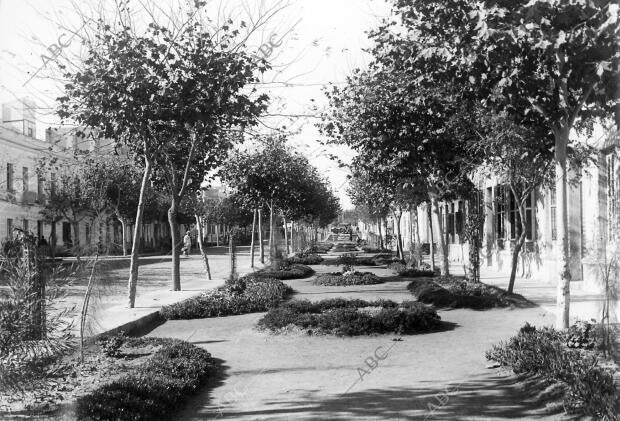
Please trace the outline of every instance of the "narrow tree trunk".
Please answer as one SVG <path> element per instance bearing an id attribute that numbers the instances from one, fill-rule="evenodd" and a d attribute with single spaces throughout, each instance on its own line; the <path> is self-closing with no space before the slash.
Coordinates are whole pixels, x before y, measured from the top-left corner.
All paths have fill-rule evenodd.
<path id="1" fill-rule="evenodd" d="M 430 241 L 429 251 L 431 263 L 431 270 L 434 272 L 436 268 L 435 259 L 434 233 L 433 230 L 432 212 L 430 202 L 427 208 L 428 212 L 427 211 L 429 221 Z"/>
<path id="2" fill-rule="evenodd" d="M 216 238 L 216 247 L 219 247 L 219 223 L 217 223 L 215 224 Z"/>
<path id="3" fill-rule="evenodd" d="M 264 236 L 262 222 L 262 210 L 258 208 L 258 226 L 259 240 L 260 260 L 260 264 L 264 264 L 265 259 L 264 258 L 265 255 L 264 250 Z"/>
<path id="4" fill-rule="evenodd" d="M 251 260 L 251 268 L 254 268 L 255 247 L 255 231 L 257 215 L 257 210 L 255 209 L 254 208 L 253 213 L 252 229 L 251 234 L 251 246 L 250 250 Z"/>
<path id="5" fill-rule="evenodd" d="M 443 224 L 439 215 L 439 210 L 436 196 L 432 194 L 431 198 L 431 202 L 433 210 L 433 214 L 436 220 L 436 226 L 438 227 L 439 235 L 439 246 L 442 257 L 440 270 L 442 276 L 449 276 L 449 266 L 448 253 L 446 241 Z"/>
<path id="6" fill-rule="evenodd" d="M 126 222 L 124 218 L 118 218 L 121 224 L 122 230 L 122 250 L 123 256 L 127 256 L 127 250 L 126 246 L 127 242 L 126 235 Z"/>
<path id="7" fill-rule="evenodd" d="M 209 280 L 213 279 L 211 277 L 210 267 L 207 254 L 203 242 L 203 231 L 200 217 L 197 215 L 195 215 L 196 224 L 198 232 L 197 233 L 199 249 L 202 256 L 208 278 Z"/>
<path id="8" fill-rule="evenodd" d="M 517 204 L 520 218 L 521 233 L 515 244 L 512 257 L 512 262 L 511 270 L 507 292 L 509 293 L 513 293 L 519 256 L 525 242 L 527 234 L 526 229 L 526 223 L 525 200 L 521 198 L 517 198 L 517 195 L 512 185 L 510 185 L 511 190 L 514 200 L 517 201 L 518 200 Z"/>
<path id="9" fill-rule="evenodd" d="M 172 248 L 171 252 L 172 258 L 172 291 L 181 291 L 180 276 L 180 237 L 178 219 L 178 199 L 174 193 L 173 195 L 170 208 L 168 210 L 168 220 L 171 231 L 171 244 Z"/>
<path id="10" fill-rule="evenodd" d="M 135 304 L 135 298 L 137 286 L 139 261 L 139 255 L 138 251 L 140 246 L 141 234 L 141 229 L 144 211 L 145 201 L 145 195 L 151 173 L 151 164 L 149 159 L 145 160 L 145 165 L 136 215 L 133 238 L 132 251 L 130 265 L 130 275 L 128 283 L 128 304 L 129 308 L 134 308 Z"/>
<path id="11" fill-rule="evenodd" d="M 555 132 L 556 185 L 556 195 L 557 199 L 556 203 L 558 215 L 557 234 L 557 240 L 560 247 L 560 278 L 557 288 L 557 300 L 556 327 L 560 329 L 565 329 L 569 327 L 570 304 L 570 282 L 572 277 L 570 272 L 569 261 L 568 215 L 567 184 L 568 173 L 567 168 L 567 147 L 569 135 L 569 128 L 563 127 Z"/>
<path id="12" fill-rule="evenodd" d="M 414 213 L 415 235 L 416 246 L 418 261 L 418 266 L 421 266 L 423 262 L 421 250 L 421 242 L 420 238 L 419 221 L 418 216 L 417 209 L 414 209 Z"/>
<path id="13" fill-rule="evenodd" d="M 402 214 L 401 213 L 393 212 L 394 222 L 394 227 L 396 235 L 397 241 L 397 255 L 398 259 L 404 259 L 403 251 L 402 246 L 402 241 L 401 235 L 400 222 Z"/>
<path id="14" fill-rule="evenodd" d="M 378 225 L 379 243 L 379 247 L 382 251 L 384 249 L 384 245 L 382 231 L 382 222 L 380 217 L 378 220 Z"/>

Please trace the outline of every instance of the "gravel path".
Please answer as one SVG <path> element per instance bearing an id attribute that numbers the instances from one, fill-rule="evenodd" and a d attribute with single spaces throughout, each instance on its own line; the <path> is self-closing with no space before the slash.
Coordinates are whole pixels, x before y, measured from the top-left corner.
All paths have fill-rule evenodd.
<path id="1" fill-rule="evenodd" d="M 369 337 L 342 338 L 299 334 L 274 335 L 256 331 L 254 325 L 262 314 L 182 321 L 170 321 L 156 328 L 150 335 L 186 339 L 209 350 L 216 357 L 222 359 L 223 373 L 214 388 L 209 388 L 194 398 L 179 416 L 179 420 L 227 419 L 233 420 L 315 420 L 336 419 L 383 420 L 443 419 L 447 420 L 542 419 L 562 419 L 556 415 L 548 415 L 544 405 L 536 400 L 537 389 L 518 382 L 514 375 L 488 368 L 483 352 L 499 340 L 510 338 L 526 321 L 536 325 L 552 324 L 554 319 L 539 307 L 524 309 L 497 309 L 485 311 L 461 310 L 439 311 L 443 321 L 450 322 L 451 328 L 440 332 L 416 335 L 381 335 Z M 288 281 L 298 292 L 295 298 L 320 299 L 337 296 L 371 299 L 388 298 L 398 301 L 412 298 L 406 290 L 407 281 L 395 281 L 371 286 L 339 287 L 314 286 L 310 279 Z M 386 269 L 364 269 L 382 275 L 387 275 Z M 333 271 L 335 266 L 318 266 L 318 271 Z"/>

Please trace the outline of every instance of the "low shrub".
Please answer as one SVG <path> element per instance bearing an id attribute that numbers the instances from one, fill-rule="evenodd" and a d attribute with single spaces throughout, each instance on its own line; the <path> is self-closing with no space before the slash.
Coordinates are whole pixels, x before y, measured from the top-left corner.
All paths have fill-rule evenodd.
<path id="1" fill-rule="evenodd" d="M 538 375 L 548 381 L 561 384 L 565 390 L 564 399 L 564 407 L 572 412 L 580 412 L 585 415 L 605 420 L 617 420 L 620 413 L 620 393 L 614 383 L 613 373 L 599 366 L 595 355 L 568 348 L 564 345 L 565 335 L 551 328 L 537 329 L 527 324 L 513 337 L 507 342 L 496 345 L 490 350 L 486 352 L 486 358 L 497 362 L 503 366 L 511 368 L 517 375 L 522 373 Z"/>
<path id="2" fill-rule="evenodd" d="M 366 253 L 391 253 L 391 251 L 390 249 L 382 248 L 378 248 L 374 247 L 364 246 L 363 248 L 362 246 L 362 251 Z"/>
<path id="3" fill-rule="evenodd" d="M 357 247 L 355 244 L 351 243 L 338 243 L 334 245 L 334 247 L 329 251 L 334 252 L 346 252 L 357 251 Z"/>
<path id="4" fill-rule="evenodd" d="M 167 320 L 218 317 L 266 311 L 270 308 L 278 305 L 292 293 L 292 288 L 277 279 L 251 275 L 227 282 L 224 286 L 204 293 L 197 297 L 190 298 L 175 304 L 161 308 L 160 314 Z"/>
<path id="5" fill-rule="evenodd" d="M 148 344 L 160 347 L 148 361 L 117 379 L 98 387 L 91 392 L 78 398 L 76 408 L 77 420 L 130 420 L 134 421 L 160 419 L 167 419 L 192 394 L 196 393 L 201 385 L 216 371 L 215 362 L 207 351 L 180 340 L 163 340 L 155 338 L 149 338 Z"/>
<path id="6" fill-rule="evenodd" d="M 322 273 L 317 276 L 314 281 L 314 285 L 334 286 L 369 285 L 383 283 L 386 281 L 370 272 L 357 272 L 351 271 L 343 273 L 339 272 L 327 273 Z"/>
<path id="7" fill-rule="evenodd" d="M 305 253 L 301 252 L 302 253 L 297 253 L 293 256 L 285 259 L 285 264 L 290 265 L 298 264 L 305 265 L 316 265 L 321 263 L 324 259 L 320 255 L 316 254 Z"/>
<path id="8" fill-rule="evenodd" d="M 258 321 L 258 328 L 278 332 L 291 326 L 303 329 L 309 333 L 326 334 L 331 334 L 339 336 L 351 336 L 387 333 L 406 334 L 430 331 L 440 327 L 440 318 L 434 309 L 413 301 L 405 302 L 400 304 L 387 300 L 379 300 L 371 302 L 360 300 L 333 299 L 316 302 L 311 302 L 307 300 L 294 300 L 283 304 L 271 310 Z"/>
<path id="9" fill-rule="evenodd" d="M 332 243 L 326 243 L 321 242 L 317 243 L 314 243 L 307 247 L 303 250 L 303 253 L 312 254 L 324 254 L 328 252 L 332 249 L 333 245 Z"/>
<path id="10" fill-rule="evenodd" d="M 279 270 L 265 269 L 255 272 L 252 276 L 261 277 L 272 278 L 282 280 L 295 279 L 299 279 L 308 277 L 314 274 L 314 270 L 308 266 L 301 264 L 293 264 L 289 266 L 286 266 Z"/>
<path id="11" fill-rule="evenodd" d="M 508 294 L 505 290 L 478 282 L 472 282 L 468 280 L 452 277 L 438 277 L 431 279 L 421 279 L 412 281 L 407 287 L 410 292 L 420 301 L 428 304 L 432 304 L 438 307 L 468 308 L 480 310 L 498 307 L 507 307 L 518 302 L 527 302 L 522 296 L 515 294 Z"/>
<path id="12" fill-rule="evenodd" d="M 432 277 L 435 275 L 433 271 L 429 270 L 424 270 L 411 267 L 404 263 L 399 262 L 388 263 L 387 268 L 389 269 L 399 276 L 404 277 Z"/>

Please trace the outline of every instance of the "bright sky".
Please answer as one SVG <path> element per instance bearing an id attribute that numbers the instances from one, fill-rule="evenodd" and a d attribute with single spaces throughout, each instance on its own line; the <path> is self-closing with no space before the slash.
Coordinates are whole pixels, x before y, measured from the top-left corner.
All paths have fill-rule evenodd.
<path id="1" fill-rule="evenodd" d="M 274 69 L 264 79 L 276 82 L 265 86 L 274 100 L 269 113 L 282 114 L 265 120 L 268 126 L 295 128 L 299 131 L 292 141 L 331 182 L 345 208 L 352 207 L 346 193 L 346 170 L 341 169 L 326 156 L 328 152 L 347 159 L 352 153 L 343 149 L 331 149 L 327 152 L 317 141 L 320 136 L 314 125 L 317 120 L 311 117 L 291 118 L 287 116 L 317 114 L 313 107 L 320 109 L 326 104 L 321 86 L 331 83 L 341 84 L 354 68 L 366 66 L 368 55 L 361 50 L 371 45 L 364 32 L 377 25 L 380 19 L 389 14 L 389 4 L 384 0 L 290 0 L 290 5 L 268 22 L 250 43 L 257 50 L 263 40 L 268 40 L 272 34 L 283 41 L 268 58 Z M 68 45 L 71 34 L 66 28 L 78 28 L 71 0 L 0 0 L 0 103 L 9 102 L 18 98 L 29 97 L 35 100 L 39 108 L 37 116 L 37 137 L 43 138 L 46 127 L 58 125 L 58 120 L 53 113 L 56 98 L 61 92 L 59 84 L 51 79 L 43 64 L 42 55 L 48 54 L 48 46 L 59 45 L 58 38 Z M 270 10 L 283 0 L 223 0 L 210 2 L 210 18 L 217 21 L 218 13 L 230 13 L 234 16 L 256 15 L 259 10 Z M 64 52 L 79 51 L 80 39 L 75 36 Z M 97 3 L 108 7 L 114 4 L 113 0 L 102 0 Z M 160 6 L 176 0 L 156 1 Z M 35 78 L 29 78 L 40 69 Z M 80 5 L 88 2 L 77 0 Z"/>

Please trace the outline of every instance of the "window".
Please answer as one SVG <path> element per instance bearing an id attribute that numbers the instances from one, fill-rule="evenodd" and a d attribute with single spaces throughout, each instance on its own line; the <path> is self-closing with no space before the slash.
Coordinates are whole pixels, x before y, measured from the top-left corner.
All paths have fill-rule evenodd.
<path id="1" fill-rule="evenodd" d="M 551 240 L 557 240 L 557 217 L 556 196 L 556 192 L 555 188 L 550 188 L 550 194 L 551 228 Z"/>
<path id="2" fill-rule="evenodd" d="M 23 187 L 22 191 L 24 192 L 28 192 L 29 190 L 29 171 L 28 167 L 23 167 L 22 170 L 22 183 Z"/>
<path id="3" fill-rule="evenodd" d="M 52 195 L 55 193 L 56 189 L 56 173 L 52 172 L 50 175 L 50 191 Z"/>
<path id="4" fill-rule="evenodd" d="M 498 185 L 495 189 L 496 194 L 495 197 L 495 201 L 496 209 L 495 214 L 496 236 L 497 239 L 505 239 L 506 234 L 505 229 L 505 220 L 506 206 L 505 202 L 506 198 L 505 195 L 505 187 Z"/>
<path id="5" fill-rule="evenodd" d="M 85 232 L 86 244 L 89 245 L 91 244 L 91 229 L 90 224 L 86 224 L 85 227 Z"/>
<path id="6" fill-rule="evenodd" d="M 43 180 L 40 174 L 37 174 L 37 196 L 38 200 L 41 200 L 44 195 L 44 189 Z"/>
<path id="7" fill-rule="evenodd" d="M 12 192 L 14 189 L 14 168 L 13 164 L 9 163 L 7 163 L 7 178 L 6 176 L 7 184 L 7 191 Z"/>
<path id="8" fill-rule="evenodd" d="M 12 238 L 13 232 L 13 219 L 9 218 L 7 220 L 7 238 Z"/>
<path id="9" fill-rule="evenodd" d="M 534 240 L 534 219 L 535 215 L 534 210 L 534 191 L 526 198 L 525 206 L 526 222 L 525 220 L 526 234 L 526 240 Z"/>

